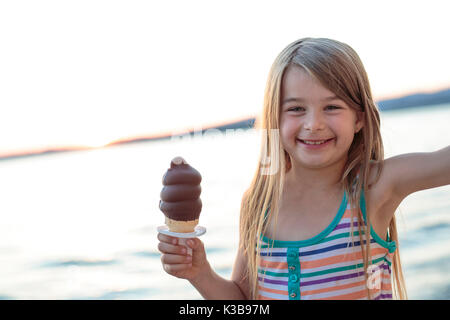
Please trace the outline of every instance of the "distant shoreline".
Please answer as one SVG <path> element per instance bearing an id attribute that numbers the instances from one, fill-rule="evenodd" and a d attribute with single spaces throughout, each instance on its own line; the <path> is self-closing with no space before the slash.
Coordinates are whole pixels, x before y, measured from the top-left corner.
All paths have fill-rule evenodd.
<path id="1" fill-rule="evenodd" d="M 391 99 L 381 100 L 376 102 L 381 112 L 386 112 L 410 108 L 434 106 L 439 104 L 450 103 L 450 88 L 431 93 L 417 93 Z M 82 146 L 49 148 L 41 150 L 33 150 L 0 155 L 0 161 L 6 160 L 10 160 L 28 157 L 52 154 L 57 153 L 79 151 L 103 148 L 119 145 L 155 141 L 167 140 L 173 138 L 173 133 L 160 133 L 149 136 L 127 138 L 114 141 L 103 147 L 86 147 Z M 253 128 L 256 118 L 251 116 L 250 118 L 234 121 L 219 125 L 211 125 L 202 129 L 202 133 L 211 129 L 216 129 L 222 131 L 229 129 L 249 129 Z M 176 135 L 196 134 L 200 131 L 192 131 L 181 132 Z"/>
<path id="2" fill-rule="evenodd" d="M 396 98 L 383 100 L 377 102 L 380 111 L 386 111 L 402 109 L 422 106 L 423 107 L 441 104 L 450 103 L 450 87 L 449 89 L 441 90 L 436 92 L 430 93 L 419 93 L 411 94 Z"/>

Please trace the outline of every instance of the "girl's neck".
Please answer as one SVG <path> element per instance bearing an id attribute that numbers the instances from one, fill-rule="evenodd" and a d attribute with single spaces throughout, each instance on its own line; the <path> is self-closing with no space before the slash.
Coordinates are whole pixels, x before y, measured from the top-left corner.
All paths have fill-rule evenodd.
<path id="1" fill-rule="evenodd" d="M 285 188 L 289 190 L 289 193 L 294 194 L 307 196 L 309 194 L 311 195 L 321 193 L 329 194 L 331 192 L 342 192 L 342 184 L 341 179 L 343 170 L 345 165 L 345 161 L 335 164 L 326 168 L 314 169 L 297 166 L 293 163 L 289 171 L 286 172 L 285 183 Z"/>

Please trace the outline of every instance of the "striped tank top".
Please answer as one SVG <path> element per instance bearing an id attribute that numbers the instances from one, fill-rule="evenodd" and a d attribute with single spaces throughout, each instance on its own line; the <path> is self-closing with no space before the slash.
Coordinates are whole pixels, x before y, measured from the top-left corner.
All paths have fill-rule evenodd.
<path id="1" fill-rule="evenodd" d="M 280 241 L 261 236 L 260 241 L 261 248 L 258 272 L 258 299 L 293 300 L 314 299 L 368 299 L 367 288 L 370 289 L 372 299 L 392 299 L 391 274 L 391 264 L 396 245 L 395 241 L 390 241 L 388 236 L 386 241 L 381 239 L 371 227 L 370 233 L 371 264 L 367 269 L 368 279 L 365 278 L 361 246 L 359 239 L 358 220 L 356 216 L 351 216 L 352 209 L 347 202 L 347 195 L 344 194 L 341 204 L 335 217 L 328 227 L 320 233 L 312 238 L 300 241 Z M 364 193 L 361 193 L 360 206 L 365 220 L 366 218 L 366 210 Z M 350 237 L 352 222 L 354 238 Z M 363 245 L 366 239 L 363 235 Z"/>

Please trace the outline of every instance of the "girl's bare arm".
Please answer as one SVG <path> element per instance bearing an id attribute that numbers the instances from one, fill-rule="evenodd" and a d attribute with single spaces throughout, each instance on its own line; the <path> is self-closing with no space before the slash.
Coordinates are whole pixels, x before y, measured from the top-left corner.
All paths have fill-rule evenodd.
<path id="1" fill-rule="evenodd" d="M 406 197 L 410 194 L 422 190 L 442 186 L 450 184 L 450 146 L 434 152 L 404 154 L 387 159 L 384 161 L 380 178 L 370 190 L 371 197 L 368 206 L 374 209 L 378 213 L 374 217 L 384 225 L 389 225 L 397 207 L 402 201 Z M 376 170 L 370 174 L 374 179 Z"/>
<path id="2" fill-rule="evenodd" d="M 450 146 L 434 152 L 405 154 L 390 158 L 385 161 L 386 176 L 389 177 L 389 181 L 391 185 L 392 193 L 401 199 L 412 193 L 422 190 L 446 185 L 450 184 Z"/>
<path id="3" fill-rule="evenodd" d="M 243 300 L 247 299 L 246 293 L 242 289 L 242 282 L 240 276 L 243 274 L 241 270 L 244 266 L 238 253 L 233 269 L 232 279 L 228 280 L 223 278 L 219 275 L 210 267 L 209 262 L 207 265 L 207 271 L 190 280 L 190 282 L 205 299 L 222 300 Z M 201 244 L 199 239 L 195 239 L 196 241 L 193 250 L 195 250 L 196 246 Z"/>

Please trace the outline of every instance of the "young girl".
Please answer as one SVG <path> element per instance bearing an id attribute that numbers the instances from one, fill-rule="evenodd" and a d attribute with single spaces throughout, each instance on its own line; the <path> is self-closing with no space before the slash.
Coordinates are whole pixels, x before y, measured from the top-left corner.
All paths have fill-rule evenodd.
<path id="1" fill-rule="evenodd" d="M 414 153 L 383 159 L 383 147 L 380 131 L 380 117 L 373 100 L 366 72 L 356 52 L 345 43 L 323 38 L 304 38 L 292 43 L 279 54 L 272 66 L 267 83 L 261 120 L 256 127 L 264 131 L 260 161 L 252 182 L 242 199 L 240 223 L 240 244 L 230 280 L 224 279 L 212 270 L 207 260 L 203 244 L 197 237 L 187 243 L 193 250 L 192 256 L 187 255 L 184 247 L 177 245 L 177 239 L 158 233 L 162 264 L 166 272 L 177 277 L 187 279 L 207 299 L 377 299 L 406 298 L 406 294 L 400 261 L 396 223 L 394 213 L 403 199 L 413 192 L 450 184 L 450 147 L 431 153 Z M 271 161 L 270 170 L 262 164 L 266 162 L 266 150 Z"/>

